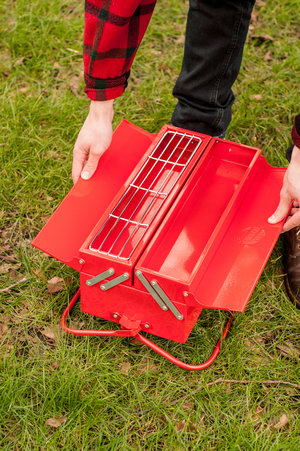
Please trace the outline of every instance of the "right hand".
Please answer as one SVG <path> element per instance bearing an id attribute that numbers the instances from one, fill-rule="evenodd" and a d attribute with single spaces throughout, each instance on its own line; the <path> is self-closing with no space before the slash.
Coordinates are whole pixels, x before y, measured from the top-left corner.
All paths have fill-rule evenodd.
<path id="1" fill-rule="evenodd" d="M 113 100 L 109 100 L 107 101 L 91 101 L 90 110 L 88 115 L 79 133 L 73 149 L 73 158 L 72 177 L 74 184 L 75 184 L 80 176 L 85 180 L 90 179 L 96 170 L 98 163 L 100 157 L 109 146 L 111 142 L 112 136 L 113 104 Z"/>

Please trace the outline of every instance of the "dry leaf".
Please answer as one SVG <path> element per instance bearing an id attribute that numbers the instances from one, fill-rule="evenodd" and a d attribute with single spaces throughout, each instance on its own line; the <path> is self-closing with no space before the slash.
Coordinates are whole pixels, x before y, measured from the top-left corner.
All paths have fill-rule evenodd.
<path id="1" fill-rule="evenodd" d="M 290 342 L 286 341 L 285 344 L 280 344 L 276 346 L 282 353 L 282 354 L 287 356 L 296 357 L 300 355 L 300 350 L 296 347 Z"/>
<path id="2" fill-rule="evenodd" d="M 279 429 L 283 428 L 284 427 L 288 424 L 289 420 L 286 414 L 284 413 L 283 413 L 280 418 L 278 422 L 274 425 L 274 428 L 278 430 Z"/>
<path id="3" fill-rule="evenodd" d="M 187 402 L 183 404 L 183 407 L 184 409 L 193 410 L 194 406 L 194 403 L 192 402 Z"/>
<path id="4" fill-rule="evenodd" d="M 131 366 L 130 362 L 126 361 L 124 362 L 120 365 L 120 372 L 125 375 L 128 375 L 129 371 L 131 367 Z"/>
<path id="5" fill-rule="evenodd" d="M 151 360 L 147 360 L 145 357 L 142 361 L 141 365 L 139 366 L 138 373 L 141 374 L 147 373 L 150 372 L 158 372 L 158 368 Z"/>
<path id="6" fill-rule="evenodd" d="M 273 42 L 274 40 L 275 39 L 271 36 L 265 33 L 263 33 L 259 35 L 252 35 L 251 39 L 258 41 L 259 43 L 263 43 L 267 41 Z"/>
<path id="7" fill-rule="evenodd" d="M 262 95 L 258 94 L 254 94 L 256 95 L 251 95 L 250 97 L 251 99 L 260 100 L 262 99 Z"/>
<path id="8" fill-rule="evenodd" d="M 63 290 L 65 286 L 64 281 L 62 278 L 56 276 L 49 280 L 47 284 L 47 288 L 48 292 L 52 294 Z"/>
<path id="9" fill-rule="evenodd" d="M 53 368 L 58 368 L 59 366 L 58 362 L 52 362 L 51 365 Z"/>
<path id="10" fill-rule="evenodd" d="M 273 60 L 274 59 L 274 55 L 272 51 L 270 49 L 264 56 L 264 60 L 269 61 Z"/>
<path id="11" fill-rule="evenodd" d="M 19 65 L 23 63 L 25 59 L 25 57 L 23 56 L 19 58 L 18 58 L 15 63 L 17 65 Z"/>
<path id="12" fill-rule="evenodd" d="M 57 428 L 66 422 L 67 418 L 65 417 L 60 417 L 58 418 L 49 418 L 46 422 L 46 424 L 47 426 Z"/>
<path id="13" fill-rule="evenodd" d="M 0 323 L 0 338 L 3 334 L 4 335 L 8 328 L 9 327 L 5 324 Z"/>
<path id="14" fill-rule="evenodd" d="M 139 340 L 135 338 L 133 339 L 132 339 L 130 343 L 134 345 L 143 346 L 145 345 Z"/>
<path id="15" fill-rule="evenodd" d="M 54 341 L 55 341 L 56 337 L 56 336 L 54 332 L 53 328 L 49 327 L 46 327 L 45 329 L 41 331 L 42 334 L 48 338 Z"/>
<path id="16" fill-rule="evenodd" d="M 184 428 L 186 424 L 186 420 L 182 420 L 181 422 L 176 425 L 177 432 L 178 431 L 182 431 Z"/>

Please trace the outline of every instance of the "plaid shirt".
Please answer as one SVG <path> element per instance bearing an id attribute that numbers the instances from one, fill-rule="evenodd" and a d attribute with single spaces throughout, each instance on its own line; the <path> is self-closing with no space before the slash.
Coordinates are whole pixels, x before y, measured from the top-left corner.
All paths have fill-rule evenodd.
<path id="1" fill-rule="evenodd" d="M 84 55 L 85 91 L 91 100 L 108 100 L 120 96 L 126 88 L 131 66 L 137 50 L 149 23 L 156 1 L 152 0 L 85 0 L 85 7 Z"/>

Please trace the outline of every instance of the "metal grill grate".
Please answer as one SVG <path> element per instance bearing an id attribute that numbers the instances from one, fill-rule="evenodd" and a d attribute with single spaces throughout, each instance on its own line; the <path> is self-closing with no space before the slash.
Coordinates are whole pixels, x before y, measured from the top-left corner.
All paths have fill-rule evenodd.
<path id="1" fill-rule="evenodd" d="M 105 221 L 100 230 L 89 246 L 90 250 L 98 252 L 125 260 L 129 259 L 140 242 L 189 162 L 202 142 L 200 138 L 190 134 L 171 131 L 167 131 L 163 136 L 134 179 Z"/>

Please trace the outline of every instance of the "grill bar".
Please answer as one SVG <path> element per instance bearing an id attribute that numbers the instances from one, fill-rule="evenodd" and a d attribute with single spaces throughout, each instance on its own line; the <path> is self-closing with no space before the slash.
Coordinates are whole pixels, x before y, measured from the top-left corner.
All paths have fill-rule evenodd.
<path id="1" fill-rule="evenodd" d="M 163 170 L 169 162 L 166 161 L 163 165 L 154 179 L 151 183 L 150 188 L 155 184 Z M 118 258 L 121 254 L 127 244 L 134 234 L 138 226 L 135 226 L 133 231 L 127 239 L 121 250 L 118 255 Z M 147 195 L 149 188 L 144 194 L 142 198 L 134 210 L 129 219 L 134 215 Z M 157 193 L 156 193 L 148 206 L 141 219 L 142 222 L 146 214 L 153 203 L 154 199 L 157 197 Z M 115 240 L 110 249 L 108 253 L 110 253 L 115 245 L 115 244 L 125 229 L 127 224 L 126 224 Z M 167 179 L 171 174 L 171 169 L 170 169 L 167 176 L 159 187 L 158 192 L 162 189 Z M 173 150 L 171 154 L 172 156 L 176 150 L 183 139 L 187 134 L 184 134 Z M 159 160 L 155 160 L 154 166 L 151 167 L 150 172 L 151 172 Z M 149 174 L 148 172 L 144 178 L 142 183 L 145 181 Z M 133 251 L 132 251 L 129 257 L 130 258 Z M 175 135 L 173 135 L 173 140 Z M 133 250 L 137 247 L 135 246 Z"/>
<path id="2" fill-rule="evenodd" d="M 201 139 L 190 134 L 173 131 L 167 131 L 162 137 L 133 180 L 110 214 L 88 248 L 91 250 L 124 260 L 128 260 L 135 250 L 172 190 L 201 143 Z M 131 246 L 126 252 L 126 247 Z"/>

